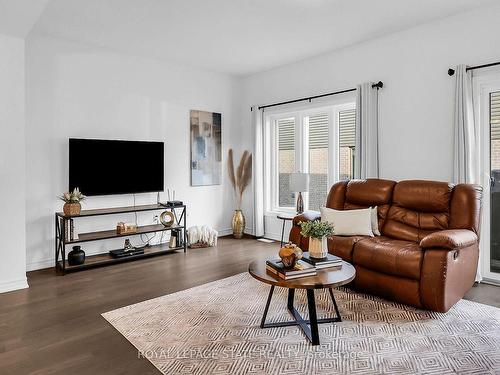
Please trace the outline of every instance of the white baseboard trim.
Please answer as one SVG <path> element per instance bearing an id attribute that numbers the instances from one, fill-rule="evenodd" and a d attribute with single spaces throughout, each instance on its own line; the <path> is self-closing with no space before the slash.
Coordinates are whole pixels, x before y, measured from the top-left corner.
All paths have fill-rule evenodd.
<path id="1" fill-rule="evenodd" d="M 281 233 L 276 233 L 266 232 L 264 235 L 265 238 L 272 239 L 278 241 L 282 240 L 281 239 Z M 285 236 L 284 240 L 285 242 L 289 240 Z"/>
<path id="2" fill-rule="evenodd" d="M 219 236 L 225 236 L 232 235 L 232 228 L 226 228 L 228 229 L 219 230 L 218 232 Z M 253 235 L 253 229 L 248 227 L 245 227 L 244 233 L 247 235 Z"/>
<path id="3" fill-rule="evenodd" d="M 218 235 L 219 237 L 223 236 L 227 236 L 232 234 L 232 229 L 230 228 L 225 228 L 227 229 L 218 230 Z"/>
<path id="4" fill-rule="evenodd" d="M 491 279 L 487 278 L 483 278 L 479 283 L 487 284 L 491 285 L 500 286 L 500 281 L 498 280 Z"/>
<path id="5" fill-rule="evenodd" d="M 22 289 L 29 288 L 26 277 L 18 280 L 9 281 L 0 283 L 0 293 L 4 293 L 8 292 Z"/>
<path id="6" fill-rule="evenodd" d="M 47 268 L 53 268 L 54 266 L 54 259 L 45 259 L 47 260 L 38 261 L 27 263 L 26 267 L 26 271 L 28 272 Z"/>

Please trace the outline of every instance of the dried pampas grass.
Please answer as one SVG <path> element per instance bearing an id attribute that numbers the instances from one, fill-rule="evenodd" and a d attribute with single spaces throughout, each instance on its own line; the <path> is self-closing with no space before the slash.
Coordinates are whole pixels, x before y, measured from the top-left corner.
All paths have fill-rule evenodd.
<path id="1" fill-rule="evenodd" d="M 228 172 L 231 183 L 236 196 L 236 209 L 241 209 L 242 197 L 244 192 L 250 183 L 252 175 L 252 154 L 245 150 L 241 158 L 237 169 L 235 174 L 234 165 L 234 160 L 233 151 L 231 148 L 228 153 Z"/>
<path id="2" fill-rule="evenodd" d="M 228 166 L 228 172 L 230 180 L 234 190 L 236 191 L 236 180 L 234 170 L 233 154 L 233 150 L 231 149 L 229 149 L 228 154 L 228 163 L 227 168 Z"/>

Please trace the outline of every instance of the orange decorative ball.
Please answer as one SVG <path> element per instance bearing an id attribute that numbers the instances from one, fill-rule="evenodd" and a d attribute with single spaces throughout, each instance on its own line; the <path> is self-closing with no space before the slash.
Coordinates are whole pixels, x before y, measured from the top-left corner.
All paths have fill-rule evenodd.
<path id="1" fill-rule="evenodd" d="M 280 257 L 285 268 L 294 268 L 297 262 L 297 261 L 301 259 L 303 253 L 301 249 L 294 244 L 290 243 L 288 243 L 280 249 L 279 254 Z"/>

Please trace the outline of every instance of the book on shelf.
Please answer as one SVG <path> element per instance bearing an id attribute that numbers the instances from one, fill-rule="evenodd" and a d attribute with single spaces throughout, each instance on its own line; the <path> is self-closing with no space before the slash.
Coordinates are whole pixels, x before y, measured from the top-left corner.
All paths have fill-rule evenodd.
<path id="1" fill-rule="evenodd" d="M 266 260 L 266 268 L 272 273 L 286 280 L 296 278 L 310 276 L 314 276 L 317 274 L 315 266 L 299 260 L 295 266 L 295 267 L 291 269 L 285 268 L 281 260 Z"/>
<path id="2" fill-rule="evenodd" d="M 65 228 L 64 239 L 65 241 L 69 241 L 70 239 L 70 235 L 69 222 L 66 226 L 65 224 Z"/>
<path id="3" fill-rule="evenodd" d="M 69 222 L 69 226 L 70 230 L 69 237 L 70 241 L 73 241 L 74 239 L 74 223 L 73 219 L 70 219 Z"/>
<path id="4" fill-rule="evenodd" d="M 65 227 L 64 237 L 64 241 L 76 241 L 80 238 L 78 234 L 75 230 L 74 222 L 73 219 L 68 219 L 66 224 Z"/>
<path id="5" fill-rule="evenodd" d="M 342 265 L 342 259 L 339 257 L 328 253 L 326 257 L 322 259 L 318 259 L 314 258 L 311 257 L 309 252 L 304 252 L 302 258 L 303 261 L 316 267 L 316 269 L 320 269 L 332 267 L 341 267 Z"/>

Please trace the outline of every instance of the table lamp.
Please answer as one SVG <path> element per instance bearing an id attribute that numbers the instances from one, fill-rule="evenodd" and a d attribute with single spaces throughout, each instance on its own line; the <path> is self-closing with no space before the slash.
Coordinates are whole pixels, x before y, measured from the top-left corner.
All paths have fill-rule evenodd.
<path id="1" fill-rule="evenodd" d="M 303 213 L 304 209 L 304 204 L 302 194 L 302 192 L 307 192 L 309 188 L 309 173 L 290 173 L 290 182 L 289 186 L 291 192 L 296 192 L 298 193 L 296 206 L 296 210 L 298 214 Z"/>

